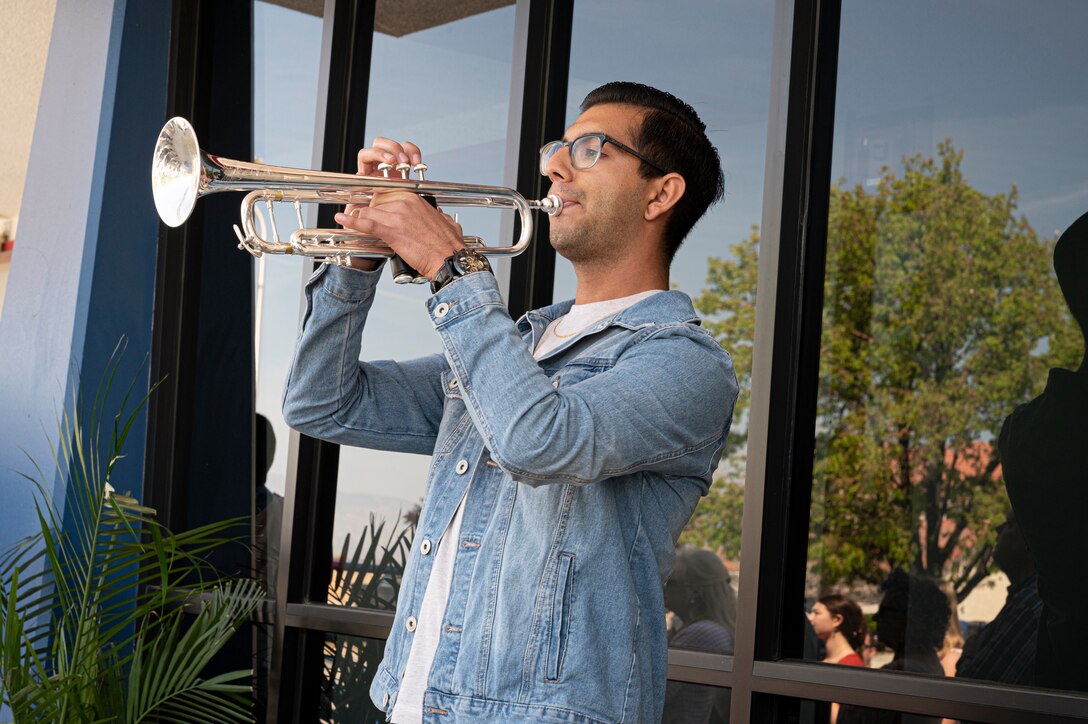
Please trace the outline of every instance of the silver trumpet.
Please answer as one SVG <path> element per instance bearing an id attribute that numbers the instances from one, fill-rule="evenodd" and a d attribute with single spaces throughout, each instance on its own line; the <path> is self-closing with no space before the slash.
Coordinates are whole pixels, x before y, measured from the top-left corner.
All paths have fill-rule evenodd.
<path id="1" fill-rule="evenodd" d="M 328 263 L 346 265 L 351 257 L 396 258 L 395 252 L 380 239 L 350 230 L 305 228 L 301 203 L 368 204 L 376 193 L 395 188 L 429 197 L 440 207 L 483 207 L 516 210 L 520 219 L 520 237 L 512 247 L 488 247 L 478 236 L 464 236 L 464 242 L 488 255 L 513 256 L 527 249 L 533 230 L 532 210 L 540 210 L 553 217 L 562 211 L 562 200 L 552 194 L 539 201 L 528 200 L 510 188 L 425 181 L 426 165 L 379 165 L 383 178 L 270 166 L 213 156 L 201 150 L 193 126 L 185 119 L 177 116 L 166 123 L 157 138 L 152 167 L 152 187 L 155 204 L 162 221 L 173 228 L 185 223 L 200 196 L 223 191 L 248 191 L 241 204 L 241 224 L 233 226 L 241 248 L 258 258 L 263 254 L 290 254 L 312 257 Z M 273 212 L 274 202 L 294 203 L 299 226 L 285 243 L 281 240 Z M 256 205 L 263 200 L 267 208 L 272 239 L 264 239 L 256 230 Z M 395 273 L 396 282 L 425 281 L 409 268 L 407 272 Z M 395 170 L 401 178 L 390 178 L 390 172 Z M 412 171 L 419 179 L 408 178 Z"/>

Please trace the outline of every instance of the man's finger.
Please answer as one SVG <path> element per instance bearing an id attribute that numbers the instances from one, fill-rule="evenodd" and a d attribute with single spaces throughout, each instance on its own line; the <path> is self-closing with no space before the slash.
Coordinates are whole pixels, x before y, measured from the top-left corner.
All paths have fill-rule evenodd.
<path id="1" fill-rule="evenodd" d="M 358 175 L 376 175 L 377 166 L 381 163 L 390 163 L 395 165 L 397 161 L 397 157 L 396 153 L 385 149 L 369 147 L 360 149 L 357 154 Z"/>
<path id="2" fill-rule="evenodd" d="M 409 160 L 408 162 L 414 165 L 422 163 L 422 153 L 420 148 L 415 144 L 409 141 L 404 141 L 401 145 L 406 153 L 408 154 Z"/>
<path id="3" fill-rule="evenodd" d="M 395 162 L 404 163 L 408 163 L 411 161 L 410 154 L 410 150 L 403 144 L 393 140 L 381 137 L 374 138 L 373 147 L 385 152 L 395 155 Z M 412 146 L 418 153 L 418 148 Z"/>

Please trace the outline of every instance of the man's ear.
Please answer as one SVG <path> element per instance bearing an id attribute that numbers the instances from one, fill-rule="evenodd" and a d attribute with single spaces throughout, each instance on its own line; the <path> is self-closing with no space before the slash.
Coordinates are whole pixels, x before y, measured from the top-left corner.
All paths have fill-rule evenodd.
<path id="1" fill-rule="evenodd" d="M 652 221 L 661 217 L 671 210 L 684 194 L 686 189 L 686 182 L 680 174 L 673 172 L 653 180 L 648 189 L 648 202 L 645 207 L 644 218 L 648 221 Z"/>

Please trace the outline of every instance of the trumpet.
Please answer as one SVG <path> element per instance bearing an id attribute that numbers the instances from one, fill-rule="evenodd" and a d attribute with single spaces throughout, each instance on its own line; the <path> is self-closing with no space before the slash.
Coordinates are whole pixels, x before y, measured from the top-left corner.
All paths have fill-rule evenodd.
<path id="1" fill-rule="evenodd" d="M 527 200 L 515 190 L 503 187 L 426 181 L 424 164 L 379 165 L 383 178 L 281 167 L 239 161 L 211 155 L 201 150 L 194 128 L 186 119 L 177 116 L 166 123 L 157 138 L 152 165 L 152 189 L 156 207 L 162 221 L 173 228 L 186 222 L 199 198 L 211 193 L 226 191 L 248 191 L 241 203 L 241 223 L 233 227 L 241 248 L 258 258 L 264 254 L 289 254 L 315 258 L 328 264 L 347 265 L 352 257 L 400 259 L 383 240 L 350 230 L 306 228 L 301 207 L 302 203 L 369 204 L 375 194 L 388 190 L 404 190 L 424 196 L 440 207 L 484 207 L 517 212 L 520 223 L 520 237 L 512 246 L 487 246 L 479 236 L 464 236 L 464 243 L 487 255 L 514 256 L 528 248 L 533 232 L 532 210 L 540 210 L 552 217 L 562 212 L 562 200 L 552 194 L 541 200 Z M 275 220 L 273 203 L 294 204 L 298 225 L 286 242 L 282 241 Z M 257 205 L 262 202 L 267 206 L 271 239 L 264 238 L 257 230 Z M 393 271 L 397 283 L 425 280 L 409 268 Z M 418 178 L 410 180 L 409 173 L 415 173 Z M 395 170 L 400 178 L 389 176 Z"/>

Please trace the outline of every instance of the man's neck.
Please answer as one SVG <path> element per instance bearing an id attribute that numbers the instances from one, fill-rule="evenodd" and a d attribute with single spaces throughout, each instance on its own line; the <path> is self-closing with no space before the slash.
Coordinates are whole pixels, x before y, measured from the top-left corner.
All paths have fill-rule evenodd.
<path id="1" fill-rule="evenodd" d="M 575 270 L 578 281 L 575 300 L 575 304 L 585 304 L 621 298 L 649 290 L 666 290 L 670 287 L 667 265 L 650 265 L 644 261 L 637 264 L 629 262 L 603 266 L 576 265 Z"/>

